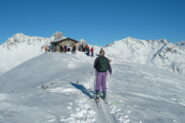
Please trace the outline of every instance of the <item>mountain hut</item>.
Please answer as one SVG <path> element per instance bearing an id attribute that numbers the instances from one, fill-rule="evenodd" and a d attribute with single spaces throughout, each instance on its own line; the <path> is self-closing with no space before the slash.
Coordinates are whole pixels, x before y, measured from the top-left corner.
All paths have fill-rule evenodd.
<path id="1" fill-rule="evenodd" d="M 61 51 L 61 47 L 67 46 L 67 48 L 72 48 L 74 46 L 78 47 L 79 45 L 79 41 L 69 38 L 64 38 L 66 39 L 63 39 L 55 41 L 51 41 L 51 47 L 52 51 L 56 52 L 57 51 Z"/>

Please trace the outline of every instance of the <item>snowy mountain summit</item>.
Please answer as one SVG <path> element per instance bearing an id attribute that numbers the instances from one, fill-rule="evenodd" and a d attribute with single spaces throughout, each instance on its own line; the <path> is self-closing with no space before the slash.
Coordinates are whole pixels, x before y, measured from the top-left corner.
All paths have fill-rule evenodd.
<path id="1" fill-rule="evenodd" d="M 164 39 L 156 40 L 141 40 L 129 37 L 124 39 L 116 41 L 110 44 L 105 48 L 108 56 L 113 58 L 116 60 L 124 60 L 134 62 L 141 64 L 145 64 L 152 65 L 168 70 L 173 71 L 184 74 L 185 72 L 185 51 L 182 47 L 182 45 L 179 46 L 179 45 L 171 43 Z"/>
<path id="2" fill-rule="evenodd" d="M 20 45 L 24 44 L 31 45 L 39 45 L 39 43 L 44 42 L 44 43 L 48 42 L 48 44 L 50 40 L 49 38 L 45 38 L 33 36 L 29 36 L 25 35 L 22 33 L 18 33 L 14 35 L 5 42 L 4 45 L 5 46 L 9 49 L 12 47 Z M 18 46 L 20 47 L 22 46 Z"/>
<path id="3" fill-rule="evenodd" d="M 52 35 L 51 39 L 54 41 L 55 40 L 61 40 L 65 38 L 63 34 L 60 32 L 56 32 Z"/>
<path id="4" fill-rule="evenodd" d="M 50 44 L 49 43 L 51 39 L 49 38 L 45 38 L 33 36 L 28 36 L 21 33 L 17 33 L 10 38 L 4 43 L 0 45 L 0 58 L 1 56 L 0 65 L 0 74 L 5 72 L 22 63 L 44 52 L 41 51 L 41 46 L 48 44 Z"/>
<path id="5" fill-rule="evenodd" d="M 183 41 L 175 43 L 175 45 L 181 47 L 185 50 L 185 41 Z"/>

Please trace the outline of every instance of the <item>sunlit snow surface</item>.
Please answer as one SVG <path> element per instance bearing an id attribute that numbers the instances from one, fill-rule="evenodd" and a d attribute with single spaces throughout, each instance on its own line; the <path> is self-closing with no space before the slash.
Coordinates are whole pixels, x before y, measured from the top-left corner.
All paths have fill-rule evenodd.
<path id="1" fill-rule="evenodd" d="M 69 53 L 65 54 L 57 53 L 45 53 L 24 63 L 8 72 L 0 76 L 0 123 L 105 123 L 109 122 L 118 123 L 185 123 L 185 99 L 184 95 L 185 91 L 185 79 L 183 76 L 145 65 L 134 64 L 134 63 L 123 61 L 111 61 L 113 72 L 112 76 L 108 75 L 108 106 L 101 102 L 101 109 L 98 109 L 92 98 L 94 88 L 95 72 L 93 68 L 93 63 L 95 58 L 88 57 L 81 53 L 77 52 L 76 56 Z"/>

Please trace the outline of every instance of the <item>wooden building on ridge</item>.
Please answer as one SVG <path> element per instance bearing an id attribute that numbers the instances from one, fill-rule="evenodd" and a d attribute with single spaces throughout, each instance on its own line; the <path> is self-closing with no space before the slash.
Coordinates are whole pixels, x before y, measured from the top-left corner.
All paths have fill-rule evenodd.
<path id="1" fill-rule="evenodd" d="M 80 46 L 79 45 L 79 41 L 69 38 L 64 38 L 66 39 L 63 39 L 55 41 L 51 41 L 50 44 L 51 42 L 51 47 L 53 51 L 60 51 L 60 47 L 68 46 L 66 47 L 71 48 L 75 46 L 76 47 Z"/>

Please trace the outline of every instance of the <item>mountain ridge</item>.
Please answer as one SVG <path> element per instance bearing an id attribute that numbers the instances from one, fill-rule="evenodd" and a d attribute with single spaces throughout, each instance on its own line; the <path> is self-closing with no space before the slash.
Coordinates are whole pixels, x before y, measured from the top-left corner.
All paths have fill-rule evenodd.
<path id="1" fill-rule="evenodd" d="M 185 73 L 185 52 L 184 48 L 185 46 L 185 42 L 182 42 L 172 43 L 165 39 L 153 40 L 144 40 L 138 39 L 131 37 L 127 37 L 125 38 L 120 40 L 114 41 L 104 47 L 102 48 L 104 48 L 106 52 L 106 56 L 110 57 L 110 59 L 115 60 L 127 60 L 133 62 L 135 62 L 141 64 L 147 64 L 152 65 L 168 70 L 177 72 L 183 74 Z M 0 72 L 1 73 L 10 69 L 23 62 L 41 54 L 45 52 L 41 51 L 41 46 L 46 45 L 48 45 L 50 41 L 54 40 L 55 37 L 60 38 L 64 38 L 63 34 L 59 32 L 55 32 L 50 38 L 46 38 L 35 36 L 29 36 L 25 35 L 22 33 L 18 33 L 14 35 L 5 42 L 4 43 L 0 45 L 0 57 L 4 58 L 4 60 L 0 62 L 0 67 L 5 66 L 1 71 Z M 95 50 L 95 53 L 98 54 L 99 50 L 102 47 L 97 46 L 94 46 Z M 10 67 L 7 61 L 12 61 L 12 60 L 16 62 L 15 63 L 11 63 Z M 14 58 L 8 58 L 9 56 Z M 9 69 L 5 68 L 5 67 L 9 67 Z M 27 51 L 26 53 L 24 52 Z M 6 56 L 7 58 L 4 57 Z"/>

